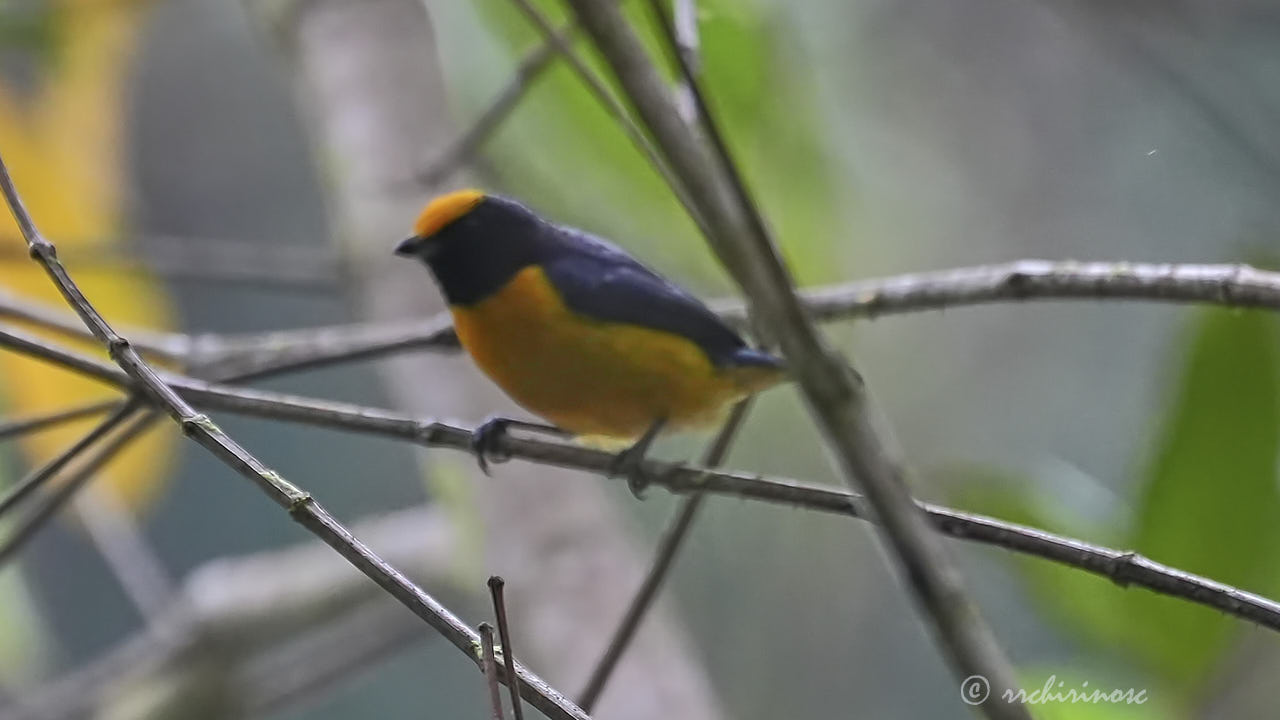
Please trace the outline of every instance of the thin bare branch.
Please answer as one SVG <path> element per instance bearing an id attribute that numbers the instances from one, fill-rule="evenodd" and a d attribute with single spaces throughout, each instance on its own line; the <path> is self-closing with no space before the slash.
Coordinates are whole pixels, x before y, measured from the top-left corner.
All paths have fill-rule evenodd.
<path id="1" fill-rule="evenodd" d="M 705 493 L 695 490 L 682 501 L 658 545 L 652 564 L 636 592 L 580 695 L 579 706 L 591 713 L 609 678 L 657 595 L 705 499 Z M 751 404 L 748 398 L 735 406 L 707 450 L 702 463 L 705 468 L 714 469 L 723 462 L 734 438 L 744 422 Z"/>
<path id="2" fill-rule="evenodd" d="M 67 261 L 77 269 L 153 274 L 170 279 L 264 288 L 278 292 L 282 290 L 322 292 L 337 290 L 343 275 L 337 254 L 330 249 L 313 245 L 254 242 L 239 239 L 147 234 L 133 237 L 96 238 L 94 242 L 78 246 L 68 253 Z M 28 262 L 26 255 L 10 236 L 0 239 L 0 263 Z"/>
<path id="3" fill-rule="evenodd" d="M 434 188 L 447 180 L 459 169 L 469 163 L 498 128 L 513 112 L 537 78 L 547 69 L 558 54 L 557 43 L 568 45 L 577 28 L 571 23 L 563 26 L 554 33 L 558 41 L 546 41 L 526 54 L 518 64 L 512 78 L 486 109 L 480 113 L 469 128 L 441 152 L 431 164 L 417 176 L 417 182 L 429 188 Z"/>
<path id="4" fill-rule="evenodd" d="M 140 404 L 135 400 L 123 402 L 115 412 L 101 422 L 74 444 L 42 466 L 34 470 L 5 492 L 0 499 L 0 517 L 50 478 L 126 420 Z"/>
<path id="5" fill-rule="evenodd" d="M 214 368 L 221 374 L 235 375 L 240 380 L 259 379 L 283 373 L 322 367 L 340 363 L 377 358 L 409 350 L 430 350 L 436 352 L 458 352 L 461 348 L 448 315 L 442 313 L 426 320 L 379 324 L 356 324 L 227 337 L 209 335 L 195 338 L 190 358 L 205 369 Z"/>
<path id="6" fill-rule="evenodd" d="M 388 342 L 384 328 L 342 328 L 343 332 L 309 332 L 297 342 L 292 341 L 289 333 L 263 334 L 241 340 L 247 350 L 237 351 L 235 342 L 215 340 L 216 351 L 203 361 L 208 369 L 216 370 L 216 379 L 223 382 L 240 382 L 359 357 L 368 357 L 410 346 L 433 346 L 448 345 L 448 339 L 440 340 L 441 334 L 453 337 L 447 318 L 436 318 L 427 325 L 438 329 L 418 339 L 399 341 L 400 330 Z M 23 524 L 13 550 L 25 543 L 73 494 L 89 478 L 83 477 L 64 492 L 56 493 L 45 499 L 43 507 L 33 512 Z M 17 484 L 0 501 L 0 516 L 13 505 L 56 474 L 57 468 L 39 470 Z M 122 408 L 123 402 L 105 401 L 58 413 L 54 419 L 59 422 L 78 417 L 84 410 L 95 410 L 104 406 Z M 193 345 L 198 350 L 201 346 L 198 338 Z"/>
<path id="7" fill-rule="evenodd" d="M 506 677 L 512 677 L 514 673 L 514 652 L 506 607 L 504 592 L 505 583 L 502 577 L 494 575 L 490 577 L 488 581 L 501 644 Z M 513 685 L 508 684 L 514 720 L 523 720 L 523 713 L 522 704 L 519 696 Z"/>
<path id="8" fill-rule="evenodd" d="M 1006 301 L 1093 300 L 1128 300 L 1191 303 L 1280 310 L 1280 274 L 1240 264 L 1170 264 L 1022 260 L 1006 263 L 900 275 L 813 288 L 800 293 L 806 309 L 817 321 L 833 321 L 927 311 Z M 159 358 L 228 370 L 248 372 L 270 368 L 273 373 L 371 358 L 417 349 L 455 353 L 460 347 L 446 313 L 421 321 L 342 325 L 241 335 L 151 333 L 134 342 L 141 350 Z M 22 318 L 78 338 L 88 334 L 68 313 L 0 294 L 0 317 Z M 0 438 L 110 409 L 115 403 L 101 402 L 64 411 L 66 415 L 17 420 L 0 426 Z M 740 326 L 746 325 L 746 307 L 739 299 L 725 298 L 709 302 L 726 320 Z"/>
<path id="9" fill-rule="evenodd" d="M 494 642 L 494 629 L 488 622 L 481 622 L 478 626 L 482 655 L 482 669 L 488 689 L 492 716 L 492 720 L 504 720 L 501 695 L 499 687 L 498 674 Z"/>
<path id="10" fill-rule="evenodd" d="M 642 129 L 635 122 L 628 111 L 603 81 L 581 58 L 568 41 L 560 37 L 545 15 L 528 0 L 513 0 L 514 4 L 520 9 L 542 34 L 545 40 L 566 60 L 582 82 L 602 107 L 618 124 L 628 138 L 659 174 L 683 206 L 695 224 L 702 228 L 701 212 L 688 196 L 686 189 Z"/>
<path id="11" fill-rule="evenodd" d="M 16 296 L 0 289 L 0 317 L 27 322 L 71 339 L 91 338 L 92 334 L 74 315 L 64 310 Z M 188 349 L 183 336 L 131 328 L 130 333 L 137 338 L 138 346 L 159 359 L 174 361 L 183 359 Z"/>
<path id="12" fill-rule="evenodd" d="M 66 409 L 17 418 L 0 423 L 0 440 L 42 431 L 69 422 L 100 414 L 118 407 L 121 402 L 116 400 L 104 400 Z"/>
<path id="13" fill-rule="evenodd" d="M 569 0 L 580 22 L 599 48 L 706 221 L 708 240 L 737 282 L 744 288 L 767 340 L 778 340 L 848 484 L 862 486 L 875 510 L 900 571 L 923 616 L 931 623 L 938 644 L 958 679 L 981 674 L 998 694 L 1018 687 L 1013 668 L 964 587 L 960 573 L 910 495 L 901 462 L 888 449 L 872 416 L 867 393 L 859 374 L 824 342 L 802 307 L 767 226 L 751 198 L 704 99 L 697 79 L 675 51 L 683 76 L 694 93 L 706 138 L 682 121 L 669 92 L 638 37 L 615 6 L 590 0 Z M 1025 706 L 993 702 L 979 708 L 991 718 L 1031 718 Z M 654 0 L 665 33 L 674 47 L 670 23 Z"/>
<path id="14" fill-rule="evenodd" d="M 1280 603 L 1206 578 L 1165 566 L 1132 552 L 1112 549 L 1014 523 L 931 504 L 920 503 L 936 528 L 944 534 L 1046 559 L 1111 579 L 1123 586 L 1133 585 L 1200 604 L 1280 632 Z M 402 440 L 428 447 L 446 448 L 471 453 L 474 429 L 427 418 L 417 418 L 382 409 L 276 393 L 222 386 L 173 375 L 166 380 L 192 401 L 208 408 L 344 431 Z M 648 460 L 639 469 L 648 484 L 663 487 L 674 493 L 707 492 L 872 520 L 872 512 L 865 498 L 857 493 L 790 479 L 770 478 Z M 512 458 L 608 476 L 616 466 L 616 455 L 563 441 L 502 434 L 495 452 Z M 43 339 L 0 326 L 0 345 L 78 370 L 110 384 L 127 387 L 130 381 L 120 370 L 98 360 L 56 347 Z"/>
<path id="15" fill-rule="evenodd" d="M 1280 309 L 1280 273 L 1265 271 L 1243 264 L 1199 264 L 1055 261 L 1026 259 L 1006 263 L 909 274 L 816 289 L 802 294 L 806 310 L 819 320 L 907 313 L 1005 301 L 1058 300 L 1133 300 L 1210 304 L 1231 307 Z"/>
<path id="16" fill-rule="evenodd" d="M 172 416 L 186 434 L 260 488 L 298 522 L 318 536 L 475 661 L 472 649 L 479 638 L 474 631 L 428 594 L 382 560 L 356 538 L 309 495 L 272 471 L 219 429 L 207 416 L 197 412 L 146 363 L 130 343 L 112 328 L 85 297 L 58 259 L 54 245 L 40 234 L 20 198 L 5 163 L 0 158 L 0 186 L 34 260 L 43 267 L 72 308 L 105 347 L 113 360 L 146 395 Z M 587 718 L 586 714 L 532 673 L 517 667 L 522 692 L 533 705 L 552 718 Z"/>
<path id="17" fill-rule="evenodd" d="M 133 417 L 115 429 L 110 438 L 92 448 L 82 461 L 57 488 L 50 492 L 41 504 L 17 521 L 0 546 L 0 568 L 23 547 L 53 515 L 71 499 L 79 489 L 152 423 L 154 412 L 134 416 L 131 408 L 120 408 L 129 411 L 120 413 L 120 418 Z"/>

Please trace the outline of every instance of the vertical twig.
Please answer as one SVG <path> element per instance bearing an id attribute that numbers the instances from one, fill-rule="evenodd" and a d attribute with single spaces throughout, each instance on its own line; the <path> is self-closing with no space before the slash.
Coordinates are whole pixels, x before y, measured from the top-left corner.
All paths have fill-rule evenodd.
<path id="1" fill-rule="evenodd" d="M 653 602 L 677 555 L 705 499 L 705 492 L 696 490 L 683 499 L 661 540 L 655 553 L 654 559 L 644 579 L 632 599 L 624 615 L 579 697 L 579 706 L 590 713 L 601 695 L 613 671 Z M 746 417 L 751 401 L 747 399 L 736 404 L 707 451 L 703 460 L 703 467 L 713 469 L 722 463 L 735 436 Z"/>
<path id="2" fill-rule="evenodd" d="M 483 660 L 482 667 L 489 693 L 492 711 L 492 720 L 503 720 L 504 716 L 498 680 L 498 675 L 495 654 L 493 626 L 486 622 L 481 622 L 478 626 Z"/>
<path id="3" fill-rule="evenodd" d="M 489 578 L 488 583 L 491 593 L 502 648 L 503 660 L 512 707 L 514 720 L 523 720 L 523 712 L 521 700 L 514 684 L 509 681 L 514 676 L 514 653 L 508 621 L 504 593 L 505 582 L 501 577 L 496 575 Z"/>

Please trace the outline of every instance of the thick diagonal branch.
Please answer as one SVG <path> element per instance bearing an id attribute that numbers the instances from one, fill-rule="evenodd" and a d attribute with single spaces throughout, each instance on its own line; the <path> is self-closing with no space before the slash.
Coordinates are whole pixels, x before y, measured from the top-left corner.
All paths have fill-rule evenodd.
<path id="1" fill-rule="evenodd" d="M 861 485 L 874 509 L 902 573 L 957 677 L 984 675 L 999 693 L 1017 687 L 1012 667 L 965 590 L 958 571 L 908 492 L 900 461 L 889 452 L 875 422 L 861 377 L 824 343 L 803 308 L 765 224 L 750 201 L 702 100 L 698 103 L 706 132 L 701 134 L 682 120 L 670 93 L 637 36 L 615 5 L 589 0 L 569 0 L 581 23 L 594 40 L 696 205 L 709 230 L 708 240 L 750 300 L 755 316 L 771 339 L 778 340 L 830 447 L 838 458 L 847 483 Z M 1029 718 L 1024 707 L 994 702 L 981 708 L 992 717 Z M 697 81 L 685 70 L 686 80 L 697 96 Z"/>

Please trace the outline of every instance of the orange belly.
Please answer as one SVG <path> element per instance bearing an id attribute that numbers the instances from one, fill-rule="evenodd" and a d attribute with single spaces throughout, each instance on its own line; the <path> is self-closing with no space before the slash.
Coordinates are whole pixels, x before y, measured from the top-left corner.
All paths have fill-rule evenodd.
<path id="1" fill-rule="evenodd" d="M 632 325 L 604 322 L 581 316 L 568 309 L 540 268 L 530 267 L 519 272 L 501 291 L 470 307 L 452 307 L 457 335 L 478 366 L 518 404 L 573 434 L 621 439 L 637 438 L 661 417 L 673 428 L 697 426 L 715 421 L 731 402 L 776 383 L 782 376 L 777 371 L 752 368 L 717 368 L 695 343 L 673 334 Z"/>

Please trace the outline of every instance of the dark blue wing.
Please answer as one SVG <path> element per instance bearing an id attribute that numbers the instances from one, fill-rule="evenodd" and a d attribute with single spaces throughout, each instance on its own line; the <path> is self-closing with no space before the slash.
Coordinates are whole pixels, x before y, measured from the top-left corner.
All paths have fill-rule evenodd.
<path id="1" fill-rule="evenodd" d="M 571 309 L 580 314 L 600 320 L 630 324 L 679 335 L 699 345 L 716 365 L 750 365 L 773 366 L 781 361 L 766 353 L 749 348 L 741 337 L 698 299 L 646 267 L 619 249 L 587 234 L 558 227 L 559 232 L 568 234 L 568 247 L 543 261 L 544 270 Z"/>

